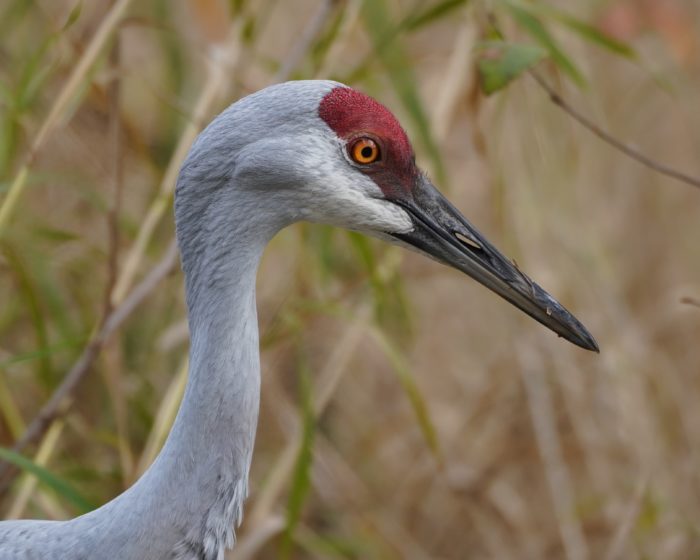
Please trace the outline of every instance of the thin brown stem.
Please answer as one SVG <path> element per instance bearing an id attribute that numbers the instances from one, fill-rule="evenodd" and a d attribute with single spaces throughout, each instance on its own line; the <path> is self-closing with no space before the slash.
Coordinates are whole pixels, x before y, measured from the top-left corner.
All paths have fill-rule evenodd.
<path id="1" fill-rule="evenodd" d="M 681 303 L 693 306 L 700 308 L 700 299 L 695 298 L 690 296 L 685 296 L 680 299 Z"/>
<path id="2" fill-rule="evenodd" d="M 107 317 L 113 308 L 111 296 L 117 277 L 119 246 L 119 217 L 121 208 L 123 173 L 122 133 L 120 115 L 120 83 L 119 74 L 120 58 L 119 35 L 117 31 L 115 43 L 111 55 L 111 63 L 113 75 L 108 88 L 109 108 L 109 122 L 108 139 L 112 154 L 110 171 L 112 198 L 107 217 L 108 242 L 107 281 L 104 299 L 104 317 Z"/>
<path id="3" fill-rule="evenodd" d="M 108 248 L 107 269 L 107 279 L 104 293 L 102 314 L 95 331 L 101 333 L 113 310 L 111 295 L 117 276 L 119 231 L 118 226 L 121 203 L 122 181 L 122 156 L 121 125 L 119 113 L 120 97 L 119 70 L 120 53 L 118 28 L 115 32 L 115 42 L 110 55 L 112 78 L 107 89 L 109 118 L 107 135 L 111 153 L 111 168 L 109 173 L 112 198 L 107 217 Z M 56 418 L 65 398 L 69 396 L 77 385 L 90 369 L 104 343 L 104 339 L 98 335 L 91 339 L 80 358 L 54 393 L 55 401 L 51 398 L 14 446 L 19 451 L 28 443 L 42 437 Z M 0 494 L 18 472 L 14 469 L 10 469 L 0 464 Z"/>
<path id="4" fill-rule="evenodd" d="M 177 247 L 174 239 L 161 259 L 141 283 L 137 285 L 123 302 L 111 311 L 95 334 L 90 340 L 80 356 L 51 397 L 28 426 L 24 434 L 14 445 L 12 449 L 17 452 L 21 452 L 30 444 L 41 438 L 53 421 L 63 413 L 66 401 L 94 363 L 105 343 L 131 314 L 172 270 L 177 261 Z M 12 481 L 17 471 L 7 463 L 0 463 L 0 495 L 4 492 Z"/>
<path id="5" fill-rule="evenodd" d="M 551 101 L 587 129 L 611 146 L 645 166 L 661 174 L 695 187 L 700 188 L 700 179 L 672 168 L 653 159 L 614 137 L 576 109 L 568 102 L 537 72 L 530 70 L 530 74 L 547 93 Z"/>
<path id="6" fill-rule="evenodd" d="M 115 31 L 115 41 L 110 55 L 111 77 L 107 90 L 109 112 L 108 133 L 108 144 L 111 152 L 109 173 L 111 190 L 111 200 L 107 215 L 108 252 L 107 267 L 107 278 L 103 300 L 103 318 L 108 317 L 115 305 L 111 297 L 118 276 L 119 238 L 119 220 L 122 206 L 123 186 L 123 161 L 124 157 L 121 110 L 121 85 L 122 79 L 120 29 Z M 105 357 L 104 377 L 112 402 L 117 433 L 117 439 L 123 480 L 128 480 L 132 469 L 133 461 L 128 439 L 127 405 L 124 394 L 120 362 L 120 344 L 106 344 L 102 351 Z"/>

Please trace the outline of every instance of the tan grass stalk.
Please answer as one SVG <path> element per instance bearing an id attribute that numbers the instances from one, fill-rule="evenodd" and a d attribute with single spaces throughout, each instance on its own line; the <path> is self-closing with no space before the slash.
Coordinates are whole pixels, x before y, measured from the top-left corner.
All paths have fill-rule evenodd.
<path id="1" fill-rule="evenodd" d="M 4 233 L 12 213 L 18 202 L 26 186 L 29 170 L 38 152 L 52 132 L 57 128 L 68 115 L 70 111 L 70 103 L 86 81 L 87 75 L 99 55 L 126 12 L 131 0 L 118 0 L 113 6 L 102 21 L 84 53 L 79 60 L 66 83 L 56 99 L 32 143 L 23 163 L 10 186 L 7 194 L 0 207 L 0 239 Z"/>
<path id="2" fill-rule="evenodd" d="M 298 65 L 306 55 L 311 44 L 316 37 L 322 30 L 331 14 L 334 2 L 333 0 L 323 0 L 319 5 L 317 10 L 309 22 L 304 28 L 299 38 L 290 50 L 289 54 L 283 61 L 273 79 L 274 82 L 279 82 L 287 80 Z"/>
<path id="3" fill-rule="evenodd" d="M 436 142 L 444 142 L 450 126 L 454 121 L 454 115 L 464 91 L 469 87 L 472 73 L 471 66 L 472 50 L 477 37 L 477 29 L 471 21 L 465 21 L 461 26 L 455 40 L 450 59 L 444 72 L 445 78 L 443 82 L 432 112 L 432 126 Z"/>
<path id="4" fill-rule="evenodd" d="M 638 150 L 630 145 L 623 142 L 616 137 L 612 135 L 582 113 L 566 100 L 536 71 L 530 69 L 529 73 L 546 92 L 550 100 L 576 121 L 603 141 L 637 162 L 658 173 L 695 187 L 700 188 L 700 177 L 691 175 L 680 171 L 675 168 L 662 163 Z"/>
<path id="5" fill-rule="evenodd" d="M 231 30 L 229 39 L 223 44 L 212 45 L 206 58 L 207 76 L 193 109 L 190 120 L 181 135 L 161 181 L 158 193 L 148 210 L 142 222 L 135 241 L 126 258 L 112 293 L 112 304 L 116 305 L 123 300 L 132 284 L 149 243 L 157 226 L 169 208 L 179 171 L 192 143 L 212 110 L 214 104 L 225 89 L 229 74 L 227 70 L 236 65 L 240 51 L 238 25 L 234 24 Z"/>
<path id="6" fill-rule="evenodd" d="M 544 367 L 536 351 L 524 344 L 519 344 L 517 353 L 520 363 L 519 371 L 525 388 L 539 454 L 542 460 L 546 479 L 548 483 L 565 555 L 568 560 L 584 560 L 589 557 L 588 549 L 583 532 L 574 510 L 575 503 L 569 473 L 563 458 L 560 440 L 557 432 L 555 412 L 549 387 L 542 371 Z"/>
<path id="7" fill-rule="evenodd" d="M 361 6 L 364 0 L 349 0 L 344 7 L 339 31 L 333 43 L 330 47 L 322 64 L 315 76 L 318 79 L 327 79 L 330 74 L 336 69 L 343 66 L 342 58 L 345 54 L 350 39 L 357 25 L 359 19 Z"/>
<path id="8" fill-rule="evenodd" d="M 24 434 L 13 446 L 13 450 L 20 452 L 30 443 L 44 437 L 46 431 L 60 413 L 62 407 L 77 385 L 91 367 L 97 357 L 102 346 L 170 271 L 177 261 L 177 248 L 174 239 L 162 259 L 150 272 L 139 285 L 132 290 L 127 298 L 106 317 L 101 328 L 92 338 L 59 386 L 29 425 Z M 0 493 L 7 487 L 16 471 L 12 466 L 0 463 Z"/>
<path id="9" fill-rule="evenodd" d="M 628 505 L 611 541 L 610 545 L 604 557 L 605 560 L 616 560 L 622 557 L 631 533 L 639 517 L 644 500 L 644 496 L 649 486 L 649 475 L 644 475 L 639 480 L 636 486 L 634 494 Z"/>
<path id="10" fill-rule="evenodd" d="M 123 187 L 123 156 L 122 125 L 120 112 L 121 104 L 121 80 L 120 63 L 121 59 L 120 34 L 116 32 L 114 45 L 110 54 L 110 61 L 113 75 L 107 91 L 109 102 L 109 121 L 108 136 L 111 166 L 109 171 L 111 196 L 110 208 L 107 215 L 108 247 L 107 283 L 104 291 L 103 316 L 108 316 L 112 310 L 111 295 L 118 275 L 119 247 L 119 219 L 121 211 Z M 129 444 L 127 403 L 124 390 L 120 345 L 114 344 L 105 344 L 104 354 L 107 367 L 103 368 L 105 382 L 112 404 L 117 434 L 117 447 L 119 451 L 122 478 L 125 483 L 133 470 L 133 455 Z"/>
<path id="11" fill-rule="evenodd" d="M 63 507 L 58 499 L 54 498 L 51 494 L 44 492 L 38 492 L 34 498 L 37 504 L 45 513 L 48 519 L 57 520 L 63 520 L 68 519 L 70 515 L 67 510 Z"/>
<path id="12" fill-rule="evenodd" d="M 270 515 L 263 520 L 255 529 L 247 534 L 245 539 L 238 543 L 233 551 L 228 552 L 226 558 L 229 560 L 253 560 L 257 554 L 265 545 L 268 541 L 282 532 L 285 527 L 285 520 L 283 516 L 277 515 Z"/>
<path id="13" fill-rule="evenodd" d="M 156 414 L 150 431 L 134 473 L 136 478 L 142 475 L 154 460 L 166 439 L 176 415 L 186 386 L 189 360 L 185 357 L 176 375 L 171 382 L 163 398 Z"/>
<path id="14" fill-rule="evenodd" d="M 16 498 L 10 507 L 6 515 L 6 519 L 18 519 L 22 517 L 31 496 L 37 486 L 38 480 L 36 476 L 28 473 L 24 473 L 21 478 Z M 47 432 L 38 450 L 33 459 L 34 463 L 42 467 L 46 466 L 56 446 L 63 431 L 64 425 L 64 421 L 55 421 Z"/>

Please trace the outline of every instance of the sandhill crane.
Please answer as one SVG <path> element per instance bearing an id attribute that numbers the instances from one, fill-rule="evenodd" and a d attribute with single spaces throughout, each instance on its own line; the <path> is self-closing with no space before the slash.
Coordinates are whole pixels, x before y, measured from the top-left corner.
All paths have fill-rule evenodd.
<path id="1" fill-rule="evenodd" d="M 468 274 L 564 338 L 585 349 L 597 351 L 596 342 L 581 323 L 488 242 L 432 184 L 416 166 L 411 145 L 399 123 L 385 107 L 363 93 L 332 81 L 295 81 L 272 86 L 237 101 L 214 120 L 197 138 L 180 172 L 176 190 L 175 217 L 185 283 L 191 341 L 189 379 L 179 412 L 163 449 L 151 467 L 131 488 L 95 511 L 68 521 L 9 521 L 0 523 L 0 559 L 13 559 L 222 559 L 226 548 L 234 546 L 234 525 L 241 522 L 257 423 L 260 384 L 258 334 L 255 295 L 256 270 L 265 245 L 279 230 L 299 220 L 324 223 L 355 230 L 417 251 Z"/>

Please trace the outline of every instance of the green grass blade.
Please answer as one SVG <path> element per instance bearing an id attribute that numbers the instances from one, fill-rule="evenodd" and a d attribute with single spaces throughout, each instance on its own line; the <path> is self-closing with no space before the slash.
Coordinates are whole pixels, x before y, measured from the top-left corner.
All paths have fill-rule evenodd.
<path id="1" fill-rule="evenodd" d="M 320 35 L 311 48 L 310 57 L 313 63 L 314 68 L 314 72 L 318 72 L 326 56 L 338 37 L 347 11 L 346 9 L 337 9 L 326 28 Z"/>
<path id="2" fill-rule="evenodd" d="M 49 355 L 54 355 L 62 351 L 74 351 L 82 347 L 87 342 L 83 339 L 77 340 L 66 340 L 40 349 L 13 355 L 5 360 L 0 361 L 0 368 L 5 368 L 17 364 L 37 360 Z"/>
<path id="3" fill-rule="evenodd" d="M 595 27 L 582 20 L 554 7 L 539 3 L 532 4 L 531 9 L 541 15 L 564 25 L 588 41 L 614 53 L 629 58 L 636 58 L 637 54 L 631 46 L 621 41 L 614 38 Z"/>
<path id="4" fill-rule="evenodd" d="M 295 536 L 295 540 L 301 549 L 308 552 L 309 557 L 320 558 L 359 559 L 382 558 L 378 549 L 364 538 L 358 536 L 356 539 L 348 538 L 344 538 L 340 536 L 313 533 L 309 530 L 303 531 L 299 531 Z"/>
<path id="5" fill-rule="evenodd" d="M 371 275 L 376 275 L 376 258 L 373 250 L 367 237 L 357 232 L 348 231 L 348 238 L 352 246 L 367 272 Z"/>
<path id="6" fill-rule="evenodd" d="M 19 409 L 15 398 L 6 381 L 6 374 L 0 365 L 0 416 L 6 425 L 10 433 L 14 439 L 20 438 L 24 432 L 26 425 Z"/>
<path id="7" fill-rule="evenodd" d="M 303 358 L 300 369 L 300 381 L 302 428 L 302 440 L 296 460 L 291 485 L 286 511 L 286 519 L 285 528 L 280 546 L 280 556 L 285 559 L 290 557 L 294 531 L 299 522 L 302 510 L 310 489 L 311 477 L 311 470 L 313 459 L 313 448 L 315 429 L 315 415 L 314 411 L 310 375 Z"/>
<path id="8" fill-rule="evenodd" d="M 95 506 L 88 501 L 67 482 L 59 477 L 20 454 L 8 449 L 0 447 L 0 459 L 12 464 L 22 470 L 36 476 L 41 483 L 55 492 L 59 497 L 63 498 L 75 506 L 82 513 L 92 510 Z"/>
<path id="9" fill-rule="evenodd" d="M 602 47 L 616 54 L 629 58 L 636 58 L 636 53 L 632 47 L 624 43 L 613 38 L 592 26 L 584 22 L 570 16 L 561 13 L 556 19 L 589 41 Z"/>
<path id="10" fill-rule="evenodd" d="M 398 349 L 389 341 L 385 335 L 376 328 L 371 328 L 370 333 L 389 360 L 402 386 L 408 397 L 417 419 L 424 438 L 429 447 L 438 461 L 442 462 L 442 455 L 436 430 L 425 401 L 416 383 L 410 368 Z"/>
<path id="11" fill-rule="evenodd" d="M 38 376 L 45 388 L 49 388 L 52 384 L 52 372 L 51 353 L 47 351 L 49 347 L 48 331 L 40 299 L 40 294 L 35 285 L 31 272 L 20 253 L 8 242 L 2 242 L 0 246 L 0 250 L 5 257 L 10 268 L 13 272 L 17 282 L 19 294 L 23 297 L 24 303 L 31 320 L 38 349 Z"/>
<path id="12" fill-rule="evenodd" d="M 80 16 L 82 11 L 82 1 L 78 1 L 70 11 L 63 26 L 62 27 L 61 31 L 65 32 L 69 29 L 76 23 Z"/>
<path id="13" fill-rule="evenodd" d="M 536 16 L 524 8 L 511 2 L 506 2 L 506 7 L 519 26 L 531 36 L 547 50 L 555 64 L 579 86 L 585 86 L 585 80 L 582 74 L 572 60 L 567 56 L 547 29 Z"/>
<path id="14" fill-rule="evenodd" d="M 421 12 L 409 15 L 402 23 L 401 27 L 408 31 L 413 31 L 432 23 L 447 15 L 457 8 L 464 6 L 470 2 L 470 0 L 443 0 L 430 6 Z"/>
<path id="15" fill-rule="evenodd" d="M 406 337 L 410 336 L 412 329 L 411 309 L 406 297 L 401 275 L 398 274 L 397 265 L 390 262 L 392 252 L 385 249 L 377 255 L 375 248 L 374 241 L 361 234 L 354 232 L 347 232 L 351 245 L 368 275 L 372 294 L 375 319 L 379 324 L 388 329 L 393 333 Z"/>

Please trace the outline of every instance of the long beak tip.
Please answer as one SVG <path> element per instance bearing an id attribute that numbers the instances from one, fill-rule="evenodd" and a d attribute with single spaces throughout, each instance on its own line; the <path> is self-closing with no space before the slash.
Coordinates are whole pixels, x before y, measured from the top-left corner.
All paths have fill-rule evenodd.
<path id="1" fill-rule="evenodd" d="M 590 344 L 584 348 L 586 349 L 595 352 L 596 354 L 600 354 L 600 349 L 598 344 L 596 340 L 592 337 L 590 337 L 589 343 Z"/>
<path id="2" fill-rule="evenodd" d="M 584 326 L 554 298 L 520 271 L 516 263 L 503 255 L 480 234 L 474 227 L 422 174 L 416 184 L 411 199 L 396 198 L 392 201 L 403 209 L 413 222 L 414 228 L 410 232 L 392 234 L 399 242 L 413 247 L 427 255 L 470 276 L 545 326 L 577 346 L 596 353 L 600 352 L 597 342 Z"/>
<path id="3" fill-rule="evenodd" d="M 594 352 L 598 354 L 600 353 L 600 349 L 598 344 L 594 337 L 585 329 L 581 332 L 577 332 L 575 336 L 571 337 L 572 338 L 567 337 L 568 340 L 577 346 L 586 350 Z"/>

